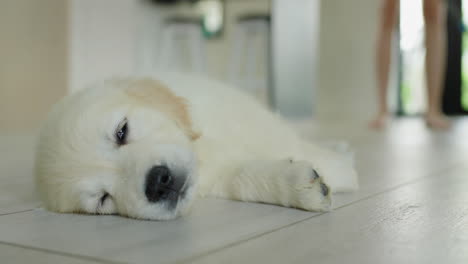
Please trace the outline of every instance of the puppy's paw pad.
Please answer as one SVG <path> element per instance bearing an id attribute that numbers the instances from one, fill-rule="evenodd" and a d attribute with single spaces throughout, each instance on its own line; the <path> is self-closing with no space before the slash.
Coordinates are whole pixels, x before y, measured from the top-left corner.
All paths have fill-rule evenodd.
<path id="1" fill-rule="evenodd" d="M 315 169 L 311 169 L 311 183 L 312 183 L 316 180 L 320 178 L 320 177 L 316 170 Z"/>
<path id="2" fill-rule="evenodd" d="M 306 188 L 301 188 L 303 189 L 298 190 L 297 194 L 298 202 L 298 207 L 306 210 L 313 211 L 330 211 L 332 202 L 330 194 L 330 189 L 328 185 L 324 183 L 321 179 L 319 179 L 314 181 L 311 185 Z"/>
<path id="3" fill-rule="evenodd" d="M 326 184 L 322 183 L 320 183 L 321 191 L 324 196 L 327 196 L 329 193 L 329 188 Z"/>
<path id="4" fill-rule="evenodd" d="M 306 162 L 294 162 L 290 171 L 291 182 L 294 187 L 294 193 L 292 194 L 294 202 L 294 206 L 303 209 L 311 211 L 329 211 L 331 207 L 331 193 L 330 188 L 324 181 L 320 175 L 311 165 Z"/>

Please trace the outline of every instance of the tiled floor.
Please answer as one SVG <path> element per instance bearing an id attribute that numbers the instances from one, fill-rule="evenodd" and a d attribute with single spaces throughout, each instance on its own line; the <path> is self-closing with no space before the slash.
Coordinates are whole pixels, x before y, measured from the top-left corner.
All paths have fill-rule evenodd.
<path id="1" fill-rule="evenodd" d="M 243 263 L 468 263 L 468 136 L 468 120 L 460 119 L 449 133 L 433 132 L 426 129 L 420 119 L 396 120 L 388 130 L 379 133 L 368 131 L 363 123 L 345 122 L 308 122 L 297 125 L 304 136 L 323 142 L 334 138 L 349 141 L 355 149 L 361 187 L 358 192 L 336 196 L 334 210 L 329 213 L 313 213 L 274 206 L 208 199 L 198 201 L 190 216 L 169 222 L 140 221 L 113 216 L 63 215 L 48 212 L 40 208 L 33 192 L 32 166 L 34 138 L 26 136 L 0 136 L 0 263 Z"/>

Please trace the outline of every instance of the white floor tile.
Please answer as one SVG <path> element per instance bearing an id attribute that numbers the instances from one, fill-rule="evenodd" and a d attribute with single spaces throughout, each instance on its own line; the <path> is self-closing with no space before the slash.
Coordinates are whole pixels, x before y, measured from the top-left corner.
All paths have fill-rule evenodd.
<path id="1" fill-rule="evenodd" d="M 28 135 L 1 135 L 0 140 L 0 215 L 27 210 L 37 207 L 39 203 L 34 189 L 33 168 L 35 137 Z"/>
<path id="2" fill-rule="evenodd" d="M 96 261 L 92 260 L 88 260 L 77 257 L 60 255 L 48 252 L 41 251 L 28 249 L 20 247 L 10 245 L 0 244 L 0 254 L 2 263 L 23 263 L 46 264 L 58 263 L 63 264 L 90 264 L 103 263 Z"/>
<path id="3" fill-rule="evenodd" d="M 366 262 L 366 256 L 373 262 L 380 255 L 398 263 L 401 259 L 399 254 L 413 254 L 413 258 L 421 257 L 424 250 L 429 250 L 434 244 L 417 244 L 401 242 L 413 251 L 398 248 L 398 236 L 386 241 L 381 229 L 390 223 L 395 223 L 406 217 L 414 222 L 400 223 L 391 231 L 398 234 L 399 229 L 410 231 L 416 227 L 416 220 L 411 220 L 414 201 L 431 211 L 431 217 L 437 216 L 438 210 L 445 222 L 435 217 L 433 222 L 421 215 L 416 219 L 427 226 L 424 232 L 439 232 L 441 240 L 449 244 L 449 238 L 440 232 L 444 231 L 460 234 L 451 245 L 457 251 L 452 255 L 454 263 L 464 256 L 463 248 L 466 234 L 456 226 L 450 231 L 445 224 L 461 225 L 466 222 L 466 196 L 460 193 L 468 181 L 453 170 L 468 161 L 468 143 L 464 132 L 468 127 L 468 120 L 462 119 L 457 121 L 452 131 L 445 133 L 432 132 L 426 129 L 420 119 L 402 119 L 394 122 L 388 130 L 379 133 L 370 131 L 349 121 L 345 122 L 320 121 L 300 125 L 303 135 L 321 142 L 343 139 L 350 142 L 351 147 L 355 150 L 361 188 L 356 193 L 336 195 L 335 200 L 335 211 L 324 215 L 267 205 L 207 199 L 198 201 L 193 211 L 189 216 L 170 222 L 139 221 L 113 216 L 100 216 L 61 214 L 50 213 L 42 209 L 35 209 L 39 204 L 35 195 L 32 174 L 33 140 L 20 137 L 0 137 L 0 146 L 9 151 L 1 151 L 0 220 L 0 242 L 12 243 L 48 251 L 120 262 L 165 263 L 190 261 L 199 259 L 219 263 L 230 260 L 239 261 L 233 256 L 246 257 L 241 261 L 254 262 L 270 261 L 279 263 L 287 258 L 299 263 L 316 257 L 326 263 L 339 263 L 346 257 L 359 263 Z M 453 202 L 443 209 L 437 195 Z M 371 231 L 376 233 L 382 244 L 370 237 Z M 434 258 L 447 252 L 434 250 Z M 452 216 L 458 218 L 457 223 L 450 221 Z M 446 196 L 450 193 L 460 194 L 456 196 Z M 388 245 L 393 251 L 385 251 Z M 438 185 L 445 185 L 439 191 Z M 396 252 L 392 258 L 391 252 Z"/>
<path id="4" fill-rule="evenodd" d="M 278 231 L 195 260 L 189 260 L 188 263 L 321 263 L 325 264 L 352 263 L 423 263 L 427 264 L 432 263 L 467 263 L 468 256 L 468 191 L 467 165 L 427 178 L 366 200 L 311 219 Z"/>
<path id="5" fill-rule="evenodd" d="M 7 242 L 73 254 L 107 259 L 115 261 L 133 262 L 164 263 L 186 258 L 234 243 L 251 238 L 259 234 L 311 217 L 313 213 L 279 207 L 275 206 L 218 200 L 203 200 L 198 202 L 190 215 L 177 220 L 164 222 L 135 220 L 116 216 L 102 216 L 59 214 L 51 213 L 39 208 L 29 212 L 0 216 L 0 241 Z"/>

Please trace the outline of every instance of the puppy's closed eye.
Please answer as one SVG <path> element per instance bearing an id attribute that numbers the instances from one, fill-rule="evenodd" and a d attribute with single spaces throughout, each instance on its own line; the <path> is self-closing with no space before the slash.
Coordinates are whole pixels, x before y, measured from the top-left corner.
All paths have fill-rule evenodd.
<path id="1" fill-rule="evenodd" d="M 115 133 L 115 140 L 118 146 L 121 146 L 127 144 L 128 132 L 128 120 L 125 118 L 119 125 Z"/>

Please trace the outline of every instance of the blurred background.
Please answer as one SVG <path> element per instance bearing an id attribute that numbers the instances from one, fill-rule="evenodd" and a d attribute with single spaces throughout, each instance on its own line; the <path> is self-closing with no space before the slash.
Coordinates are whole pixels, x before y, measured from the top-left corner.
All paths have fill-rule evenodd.
<path id="1" fill-rule="evenodd" d="M 253 95 L 262 103 L 291 119 L 313 118 L 339 121 L 352 119 L 363 123 L 370 119 L 376 108 L 376 94 L 374 56 L 380 1 L 370 0 L 196 0 L 179 1 L 162 0 L 0 0 L 0 129 L 4 132 L 32 131 L 38 127 L 53 103 L 66 94 L 75 92 L 93 81 L 117 75 L 148 74 L 156 75 L 163 71 L 195 72 L 228 82 Z M 425 98 L 423 81 L 423 23 L 420 11 L 421 0 L 401 1 L 400 30 L 396 32 L 390 88 L 392 111 L 405 115 L 419 114 L 425 110 Z M 468 94 L 465 90 L 462 65 L 462 40 L 464 33 L 462 10 L 464 6 L 461 0 L 450 0 L 449 25 L 449 64 L 443 108 L 450 114 L 464 114 L 468 106 Z"/>

